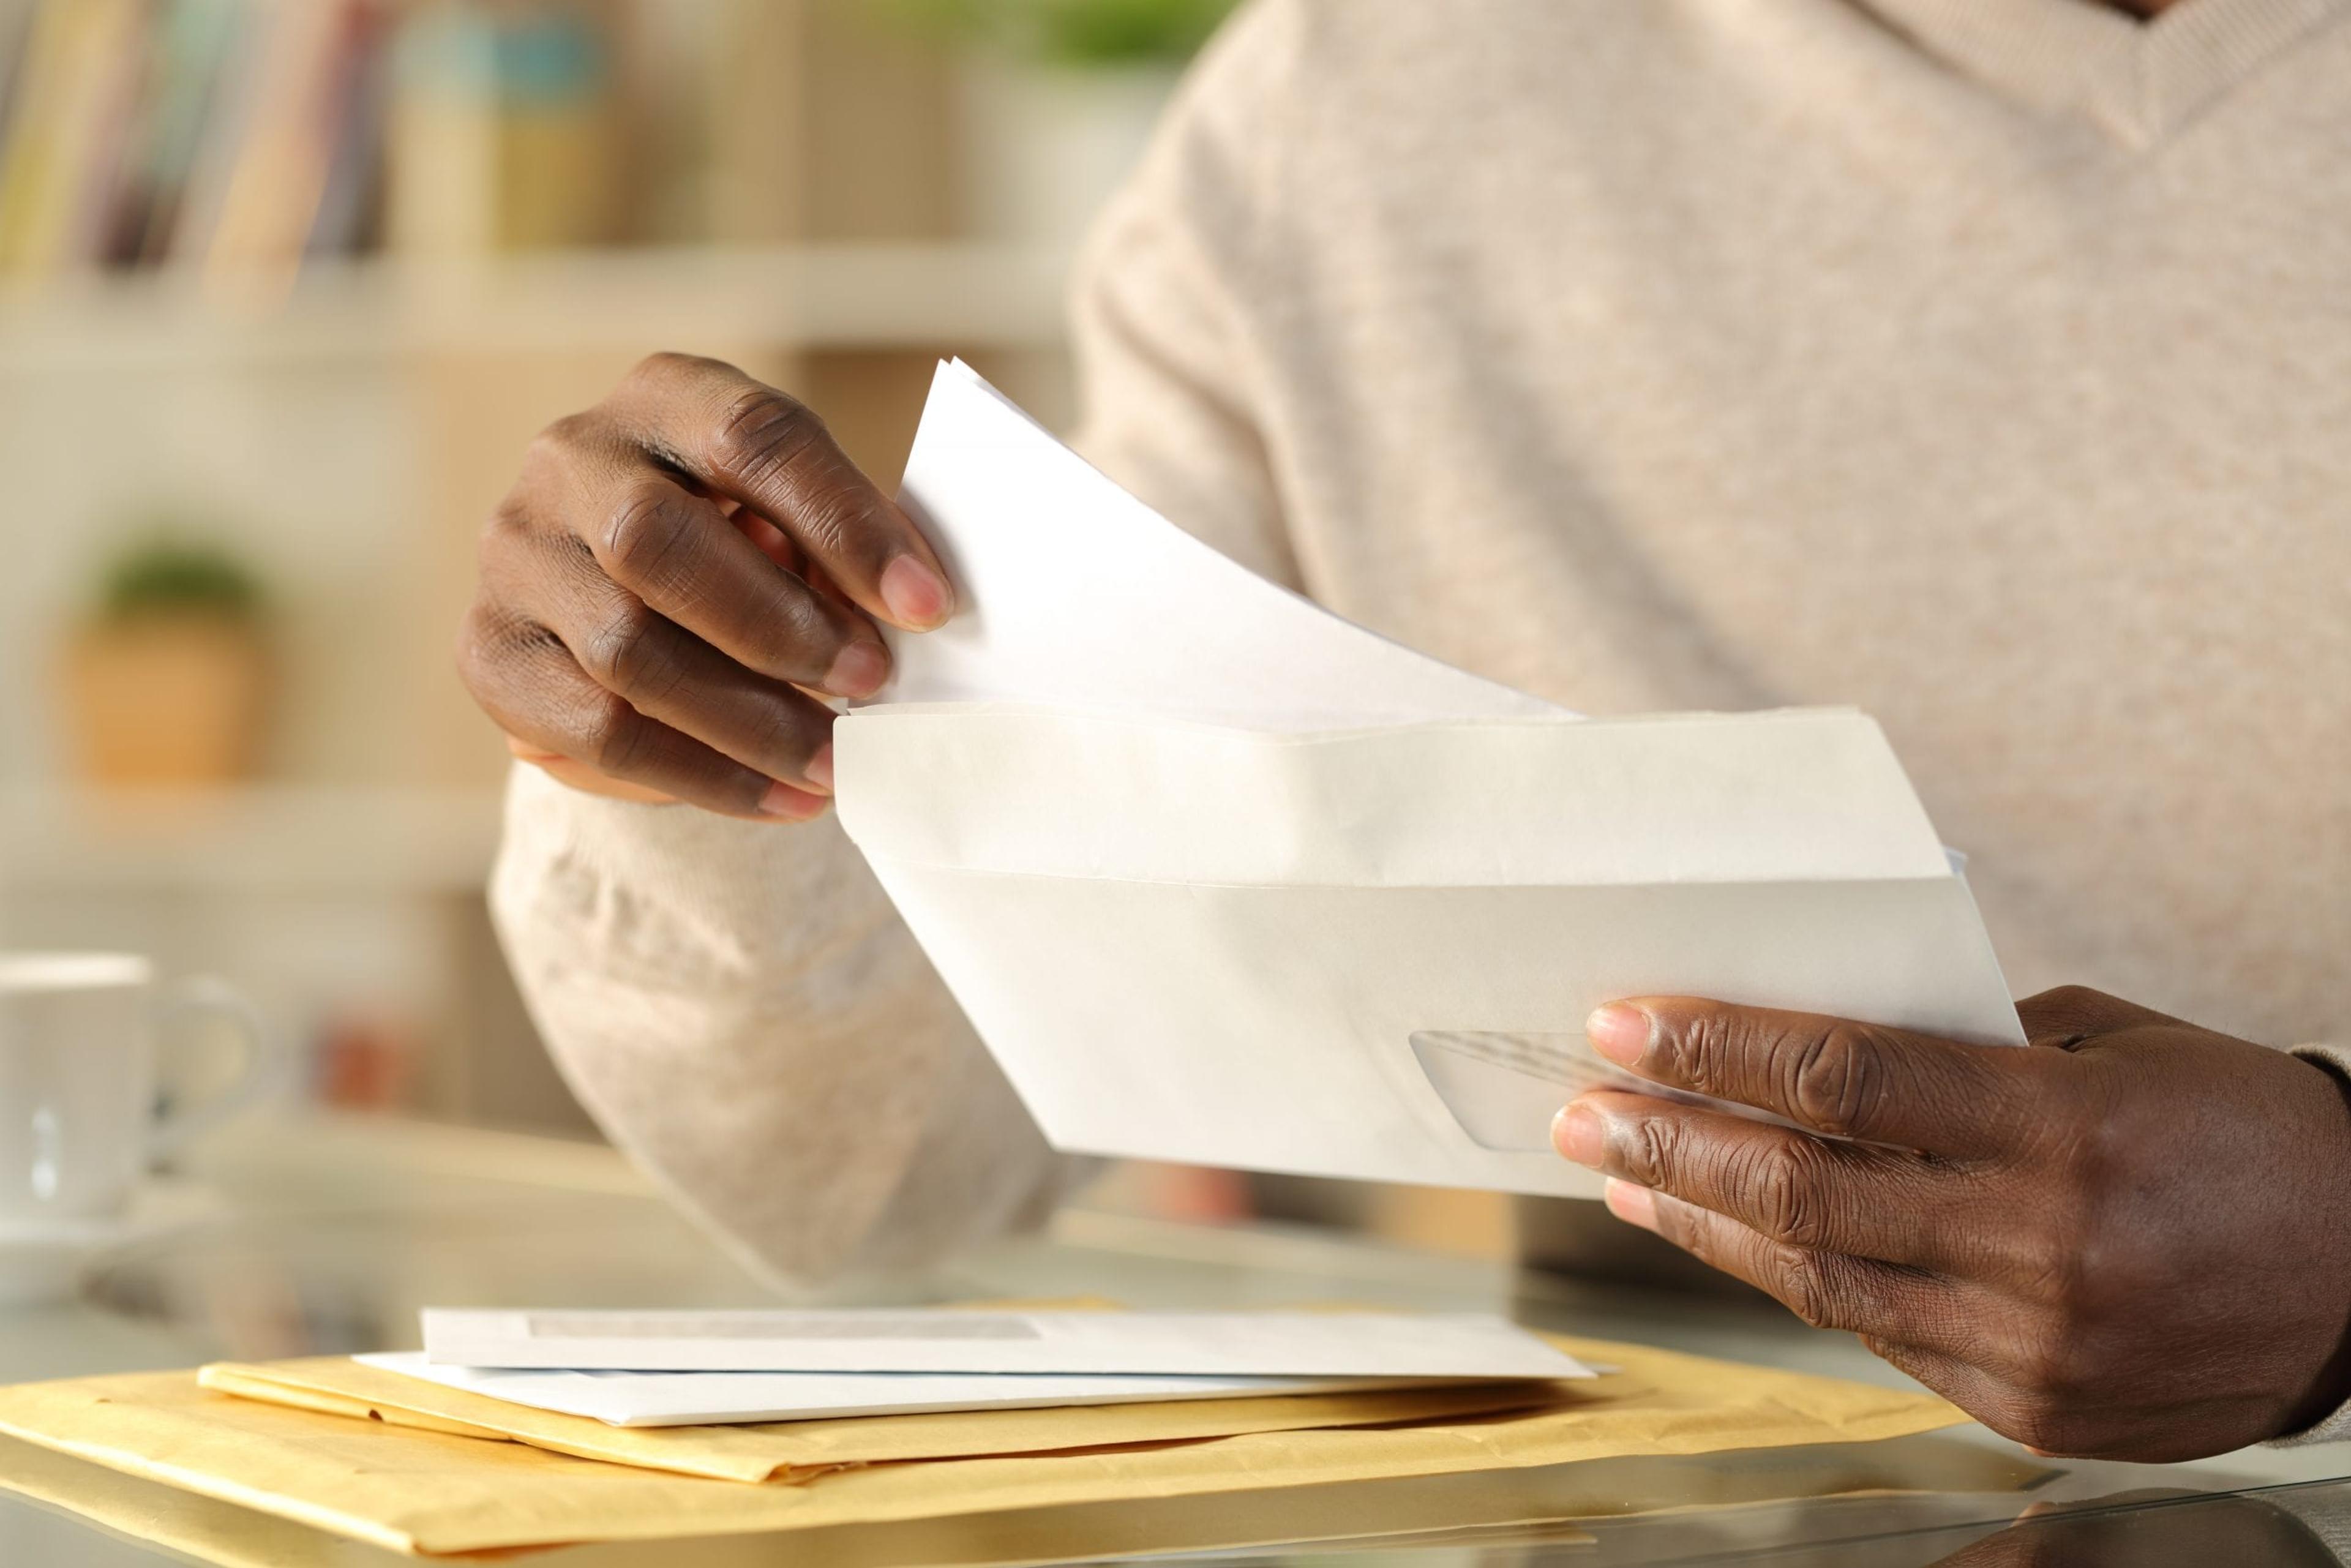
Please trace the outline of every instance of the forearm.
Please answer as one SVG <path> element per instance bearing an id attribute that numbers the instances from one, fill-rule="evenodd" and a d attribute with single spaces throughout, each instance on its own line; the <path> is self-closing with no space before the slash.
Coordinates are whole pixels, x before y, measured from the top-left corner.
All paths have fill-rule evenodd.
<path id="1" fill-rule="evenodd" d="M 613 1140 L 767 1275 L 789 1283 L 916 1266 L 956 1245 L 1040 1218 L 1072 1175 L 1050 1152 L 852 847 L 830 821 L 790 829 L 587 797 L 522 768 L 510 787 L 506 840 L 492 887 L 493 914 L 527 1002 L 564 1076 Z"/>

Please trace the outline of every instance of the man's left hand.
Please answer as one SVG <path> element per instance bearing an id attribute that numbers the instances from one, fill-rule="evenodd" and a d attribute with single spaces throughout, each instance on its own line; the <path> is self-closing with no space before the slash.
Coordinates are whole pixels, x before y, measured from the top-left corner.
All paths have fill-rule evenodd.
<path id="1" fill-rule="evenodd" d="M 1593 1091 L 1566 1107 L 1553 1129 L 1562 1154 L 1609 1174 L 1611 1210 L 1777 1297 L 1810 1324 L 1856 1332 L 1872 1350 L 2003 1434 L 2046 1453 L 2152 1460 L 2198 1458 L 2303 1429 L 2351 1392 L 2351 1100 L 2325 1068 L 2085 989 L 2067 988 L 2019 1005 L 2032 1048 L 1986 1048 L 1835 1019 L 1670 997 L 1614 1004 L 1593 1016 L 1594 1048 L 1642 1078 L 1775 1113 L 1803 1131 L 1623 1092 Z"/>

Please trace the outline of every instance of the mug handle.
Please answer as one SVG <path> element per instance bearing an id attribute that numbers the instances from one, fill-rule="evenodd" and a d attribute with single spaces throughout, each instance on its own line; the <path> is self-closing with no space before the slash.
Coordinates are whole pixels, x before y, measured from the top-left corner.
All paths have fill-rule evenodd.
<path id="1" fill-rule="evenodd" d="M 183 1148 L 192 1139 L 259 1103 L 277 1088 L 278 1052 L 259 1010 L 226 983 L 206 976 L 173 981 L 166 989 L 157 1028 L 165 1051 L 184 1049 L 195 1037 L 188 1026 L 207 1019 L 226 1020 L 239 1036 L 241 1060 L 235 1078 L 225 1088 L 195 1105 L 174 1108 L 157 1122 L 150 1139 L 151 1157 L 165 1157 Z"/>

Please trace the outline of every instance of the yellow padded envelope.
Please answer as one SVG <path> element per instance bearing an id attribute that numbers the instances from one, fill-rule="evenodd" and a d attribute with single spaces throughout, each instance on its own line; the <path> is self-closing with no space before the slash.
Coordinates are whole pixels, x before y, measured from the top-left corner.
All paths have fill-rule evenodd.
<path id="1" fill-rule="evenodd" d="M 1222 1437 L 1255 1432 L 1403 1423 L 1525 1408 L 1552 1398 L 1552 1384 L 1500 1384 L 1034 1409 L 1005 1409 L 810 1419 L 774 1423 L 623 1428 L 576 1415 L 545 1411 L 334 1356 L 260 1364 L 214 1364 L 197 1374 L 203 1386 L 239 1396 L 480 1438 L 512 1440 L 575 1456 L 723 1479 L 803 1481 L 829 1470 L 859 1464 L 1028 1453 Z"/>
<path id="2" fill-rule="evenodd" d="M 1639 1457 L 1538 1469 L 1398 1479 L 1238 1494 L 1196 1496 L 796 1531 L 788 1536 L 729 1535 L 586 1548 L 601 1563 L 657 1551 L 662 1568 L 773 1568 L 788 1555 L 790 1568 L 994 1568 L 1343 1540 L 1378 1547 L 1561 1543 L 1587 1538 L 1568 1521 L 1855 1494 L 2020 1492 L 2053 1473 L 1962 1438 L 1929 1434 L 1886 1441 L 1761 1450 L 1740 1455 Z M 218 1501 L 0 1437 L 0 1485 L 117 1532 L 218 1568 L 339 1568 L 387 1561 L 386 1554 L 271 1515 Z M 1981 1517 L 1998 1517 L 2022 1505 L 1986 1499 Z"/>
<path id="3" fill-rule="evenodd" d="M 564 1542 L 768 1531 L 1530 1467 L 1631 1455 L 1687 1454 L 1884 1438 L 1958 1424 L 1965 1416 L 1933 1396 L 1716 1361 L 1629 1344 L 1561 1340 L 1573 1354 L 1623 1369 L 1527 1410 L 1387 1427 L 1263 1432 L 1194 1441 L 1046 1454 L 878 1464 L 837 1471 L 794 1486 L 716 1480 L 572 1457 L 538 1448 L 234 1398 L 202 1388 L 192 1373 L 127 1375 L 0 1388 L 0 1431 L 123 1470 L 410 1552 L 444 1553 Z"/>

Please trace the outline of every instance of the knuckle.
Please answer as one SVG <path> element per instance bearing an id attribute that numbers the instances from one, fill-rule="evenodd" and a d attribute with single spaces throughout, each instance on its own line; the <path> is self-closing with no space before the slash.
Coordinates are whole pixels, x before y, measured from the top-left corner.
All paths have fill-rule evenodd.
<path id="1" fill-rule="evenodd" d="M 1777 1285 L 1774 1294 L 1806 1325 L 1816 1328 L 1836 1327 L 1839 1305 L 1835 1287 L 1821 1257 L 1789 1246 L 1773 1244 L 1771 1275 Z"/>
<path id="2" fill-rule="evenodd" d="M 773 672 L 788 678 L 804 672 L 822 656 L 835 652 L 846 639 L 817 595 L 794 580 L 779 575 L 774 591 L 769 595 L 759 622 L 770 651 Z"/>
<path id="3" fill-rule="evenodd" d="M 771 388 L 754 385 L 732 398 L 722 412 L 713 444 L 713 457 L 722 474 L 747 488 L 770 485 L 797 463 L 823 434 L 824 428 L 817 415 L 799 401 Z"/>
<path id="4" fill-rule="evenodd" d="M 1625 1178 L 1644 1186 L 1670 1189 L 1679 1161 L 1682 1142 L 1680 1124 L 1667 1116 L 1641 1116 L 1635 1118 L 1618 1150 Z"/>
<path id="5" fill-rule="evenodd" d="M 1768 1277 L 1757 1278 L 1750 1273 L 1721 1227 L 1703 1220 L 1681 1218 L 1660 1221 L 1661 1233 L 1708 1269 L 1746 1279 L 1768 1293 L 1771 1289 Z"/>
<path id="6" fill-rule="evenodd" d="M 872 546 L 879 542 L 873 518 L 862 496 L 848 485 L 834 485 L 810 498 L 795 514 L 796 528 L 820 555 L 846 554 L 862 545 Z"/>
<path id="7" fill-rule="evenodd" d="M 2022 1329 L 2008 1334 L 2003 1380 L 2024 1394 L 2067 1410 L 2112 1409 L 2117 1391 L 2128 1393 L 2143 1377 L 2144 1329 L 2127 1311 L 2129 1305 L 2143 1305 L 2146 1296 L 2141 1291 L 2131 1304 L 2110 1301 L 2107 1309 L 2085 1319 L 2070 1319 L 2045 1312 L 2027 1315 Z"/>
<path id="8" fill-rule="evenodd" d="M 553 420 L 535 434 L 525 447 L 525 465 L 528 470 L 535 462 L 559 463 L 578 451 L 590 417 L 583 413 L 573 413 Z"/>
<path id="9" fill-rule="evenodd" d="M 701 356 L 669 350 L 658 350 L 648 354 L 635 363 L 623 379 L 624 384 L 651 389 L 673 387 L 686 380 L 723 367 L 716 361 Z"/>
<path id="10" fill-rule="evenodd" d="M 753 738 L 760 755 L 786 757 L 803 763 L 813 754 L 824 737 L 808 716 L 792 707 L 778 706 L 763 716 L 758 735 Z"/>
<path id="11" fill-rule="evenodd" d="M 1831 1245 L 1831 1228 L 1824 1206 L 1817 1145 L 1792 1137 L 1768 1145 L 1753 1157 L 1746 1184 L 1757 1205 L 1758 1228 L 1771 1240 L 1795 1248 L 1816 1249 Z"/>
<path id="12" fill-rule="evenodd" d="M 1871 1113 L 1883 1092 L 1882 1072 L 1865 1030 L 1838 1020 L 1801 1040 L 1787 1052 L 1785 1099 L 1806 1125 L 1835 1135 L 1853 1135 L 1870 1124 Z"/>
<path id="13" fill-rule="evenodd" d="M 646 482 L 632 486 L 613 508 L 603 534 L 604 553 L 615 579 L 636 585 L 653 583 L 680 573 L 682 562 L 689 559 L 696 518 L 683 492 L 665 483 Z"/>
<path id="14" fill-rule="evenodd" d="M 604 693 L 588 700 L 580 721 L 581 749 L 584 758 L 601 772 L 623 778 L 640 758 L 649 733 L 649 726 L 631 705 L 615 694 Z"/>
<path id="15" fill-rule="evenodd" d="M 2030 1227 L 2029 1253 L 2043 1279 L 2065 1287 L 2069 1298 L 2082 1295 L 2095 1281 L 2111 1276 L 2130 1258 L 2133 1228 L 2124 1211 L 2127 1201 L 2118 1189 L 2116 1133 L 2098 1117 L 2053 1113 L 2040 1167 L 2037 1223 Z"/>
<path id="16" fill-rule="evenodd" d="M 2018 1012 L 2030 1036 L 2037 1040 L 2096 1031 L 2102 1020 L 2110 1020 L 2117 1006 L 2116 998 L 2087 986 L 2070 984 L 2047 989 L 2018 1003 Z"/>
<path id="17" fill-rule="evenodd" d="M 2090 1359 L 2078 1337 L 2062 1333 L 2041 1335 L 2020 1354 L 2016 1383 L 2032 1400 L 2061 1408 L 2084 1392 L 2092 1383 Z"/>
<path id="18" fill-rule="evenodd" d="M 2153 1247 L 2142 1242 L 2105 1240 L 2093 1237 L 2068 1246 L 2064 1256 L 2052 1259 L 2038 1281 L 2038 1305 L 2060 1333 L 2072 1338 L 2095 1333 L 2132 1312 L 2134 1305 L 2162 1288 L 2164 1270 Z"/>
<path id="19" fill-rule="evenodd" d="M 2050 988 L 2031 998 L 2033 1002 L 2051 1009 L 2078 1011 L 2098 1007 L 2111 1000 L 2106 994 L 2086 986 L 2076 984 L 2067 984 Z"/>
<path id="20" fill-rule="evenodd" d="M 477 601 L 462 618 L 455 644 L 455 664 L 461 684 L 479 701 L 491 689 L 493 674 L 500 661 L 501 643 L 497 629 L 498 616 L 484 603 Z"/>
<path id="21" fill-rule="evenodd" d="M 553 634 L 531 621 L 514 615 L 486 598 L 476 600 L 461 621 L 457 642 L 457 666 L 461 680 L 477 697 L 504 685 L 514 666 L 557 645 Z"/>
<path id="22" fill-rule="evenodd" d="M 1678 1028 L 1659 1030 L 1657 1045 L 1662 1071 L 1669 1079 L 1698 1092 L 1719 1095 L 1725 1086 L 1728 1063 L 1738 1046 L 1738 1026 L 1719 1011 L 1704 1011 L 1687 1020 Z"/>
<path id="23" fill-rule="evenodd" d="M 533 436 L 525 447 L 517 497 L 547 487 L 580 466 L 588 453 L 597 444 L 598 417 L 591 413 L 576 413 L 553 421 Z"/>
<path id="24" fill-rule="evenodd" d="M 2016 1392 L 1992 1426 L 2011 1438 L 2050 1454 L 2062 1456 L 2089 1452 L 2095 1445 L 2089 1423 L 2069 1399 L 2043 1391 L 2028 1389 Z"/>
<path id="25" fill-rule="evenodd" d="M 533 532 L 531 507 L 527 482 L 519 483 L 492 508 L 485 521 L 480 534 L 480 548 L 485 559 L 521 548 Z"/>
<path id="26" fill-rule="evenodd" d="M 675 679 L 674 661 L 665 657 L 662 645 L 660 619 L 633 596 L 619 600 L 582 642 L 580 663 L 590 674 L 610 689 L 636 700 L 656 695 Z"/>
<path id="27" fill-rule="evenodd" d="M 2022 1298 L 2056 1313 L 2062 1320 L 2072 1317 L 2083 1300 L 2086 1281 L 2082 1266 L 2083 1251 L 2076 1236 L 2064 1221 L 2020 1228 L 2009 1237 L 2006 1262 L 2014 1271 Z"/>

